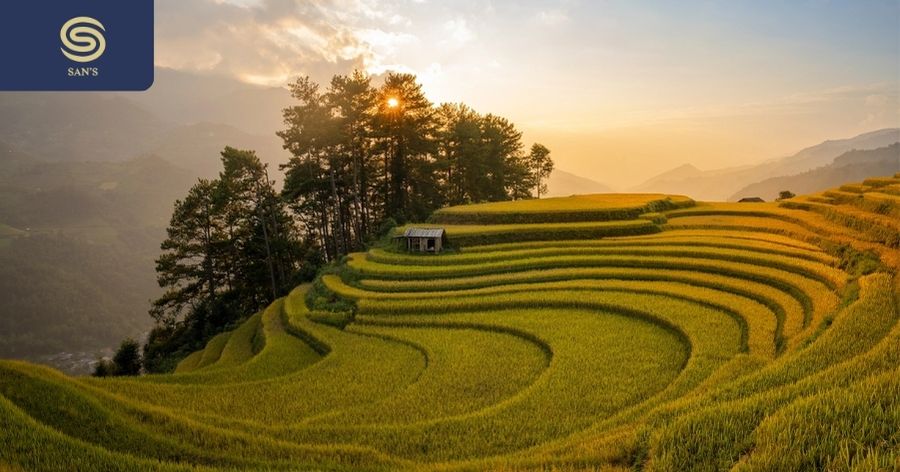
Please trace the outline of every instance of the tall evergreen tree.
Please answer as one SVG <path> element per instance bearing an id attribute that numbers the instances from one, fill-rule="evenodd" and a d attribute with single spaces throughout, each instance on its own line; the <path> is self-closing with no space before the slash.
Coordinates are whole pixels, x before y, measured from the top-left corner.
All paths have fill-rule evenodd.
<path id="1" fill-rule="evenodd" d="M 377 171 L 377 161 L 373 158 L 374 122 L 373 116 L 377 109 L 377 95 L 371 84 L 371 79 L 360 71 L 354 71 L 350 76 L 335 76 L 327 93 L 327 98 L 335 116 L 340 154 L 345 163 L 343 167 L 349 171 L 347 177 L 339 179 L 348 189 L 346 196 L 347 203 L 343 212 L 346 215 L 348 230 L 353 233 L 344 235 L 345 243 L 356 249 L 362 248 L 365 238 L 376 224 L 377 209 L 372 206 L 377 197 L 373 194 Z"/>
<path id="2" fill-rule="evenodd" d="M 200 300 L 215 298 L 219 292 L 229 286 L 232 278 L 227 269 L 226 250 L 229 237 L 222 217 L 223 203 L 217 182 L 202 179 L 189 190 L 185 199 L 176 202 L 167 232 L 168 237 L 161 245 L 163 253 L 156 261 L 157 280 L 160 286 L 166 289 L 163 295 L 153 303 L 151 314 L 158 323 L 170 326 L 176 322 L 185 309 Z"/>
<path id="3" fill-rule="evenodd" d="M 229 233 L 229 258 L 239 284 L 232 284 L 232 289 L 241 291 L 244 299 L 255 305 L 261 305 L 272 301 L 290 287 L 289 275 L 294 269 L 296 259 L 295 248 L 297 241 L 294 230 L 265 167 L 253 151 L 243 151 L 228 147 L 222 154 L 223 170 L 220 174 L 219 184 L 224 203 L 224 221 Z"/>
<path id="4" fill-rule="evenodd" d="M 339 123 L 328 101 L 328 96 L 319 91 L 319 86 L 307 78 L 301 78 L 291 86 L 292 95 L 300 103 L 283 111 L 284 119 L 288 128 L 278 133 L 284 142 L 284 146 L 293 156 L 285 166 L 285 182 L 282 195 L 297 216 L 309 236 L 317 240 L 330 258 L 347 251 L 345 228 L 342 205 L 344 192 L 343 177 L 346 173 L 341 158 L 341 140 Z"/>
<path id="5" fill-rule="evenodd" d="M 379 90 L 379 131 L 387 141 L 386 170 L 385 214 L 398 220 L 417 219 L 424 218 L 443 203 L 439 192 L 434 192 L 437 180 L 434 172 L 437 126 L 435 109 L 412 74 L 387 73 L 384 83 Z M 411 191 L 416 196 L 415 203 L 410 200 Z"/>
<path id="6" fill-rule="evenodd" d="M 221 156 L 223 168 L 217 180 L 201 180 L 190 189 L 185 199 L 176 202 L 166 239 L 161 246 L 163 253 L 157 260 L 158 283 L 167 291 L 152 305 L 151 314 L 158 322 L 144 349 L 145 366 L 149 372 L 172 368 L 170 358 L 197 348 L 209 337 L 233 325 L 285 293 L 297 283 L 298 263 L 305 255 L 293 222 L 268 175 L 266 167 L 253 152 L 226 147 Z"/>

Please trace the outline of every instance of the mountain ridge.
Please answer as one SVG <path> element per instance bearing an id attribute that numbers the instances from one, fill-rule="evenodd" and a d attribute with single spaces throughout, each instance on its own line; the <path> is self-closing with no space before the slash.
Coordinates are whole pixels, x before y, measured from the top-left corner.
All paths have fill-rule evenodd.
<path id="1" fill-rule="evenodd" d="M 684 178 L 666 178 L 684 165 L 675 168 L 653 177 L 641 184 L 628 190 L 632 192 L 652 192 L 686 194 L 701 200 L 726 200 L 738 190 L 752 184 L 769 178 L 795 174 L 830 164 L 839 155 L 853 149 L 867 150 L 887 146 L 900 140 L 900 128 L 886 128 L 865 133 L 849 138 L 827 140 L 815 145 L 802 149 L 793 155 L 768 160 L 758 164 L 738 167 L 709 170 Z"/>
<path id="2" fill-rule="evenodd" d="M 606 193 L 613 192 L 612 188 L 607 185 L 588 178 L 559 169 L 554 169 L 547 183 L 548 189 L 546 196 L 550 197 L 567 196 L 579 194 Z"/>
<path id="3" fill-rule="evenodd" d="M 900 171 L 900 141 L 889 146 L 868 150 L 854 150 L 848 151 L 835 158 L 831 164 L 793 175 L 773 177 L 748 185 L 729 197 L 730 202 L 746 197 L 758 196 L 766 200 L 774 200 L 780 191 L 787 190 L 799 195 L 818 192 L 839 186 L 846 181 L 860 181 L 872 176 L 892 175 Z"/>

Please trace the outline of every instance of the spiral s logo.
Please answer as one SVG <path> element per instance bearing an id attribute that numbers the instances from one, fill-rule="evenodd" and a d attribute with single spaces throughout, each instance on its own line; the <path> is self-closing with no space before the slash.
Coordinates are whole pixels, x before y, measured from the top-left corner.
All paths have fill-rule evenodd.
<path id="1" fill-rule="evenodd" d="M 104 36 L 105 28 L 98 20 L 90 17 L 75 17 L 65 23 L 60 30 L 60 38 L 63 46 L 60 51 L 70 60 L 81 63 L 93 62 L 102 56 L 106 48 L 106 41 Z"/>

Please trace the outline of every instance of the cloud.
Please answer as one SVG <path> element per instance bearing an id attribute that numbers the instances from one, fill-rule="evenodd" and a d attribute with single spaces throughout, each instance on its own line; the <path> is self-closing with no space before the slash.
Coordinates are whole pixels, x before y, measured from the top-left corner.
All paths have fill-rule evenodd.
<path id="1" fill-rule="evenodd" d="M 411 22 L 393 2 L 373 0 L 157 0 L 157 65 L 180 70 L 209 72 L 238 77 L 248 81 L 269 85 L 282 85 L 296 75 L 305 74 L 323 82 L 336 73 L 345 73 L 354 68 L 363 68 L 370 71 L 385 70 L 398 46 L 417 41 L 413 35 L 392 31 Z"/>
<path id="2" fill-rule="evenodd" d="M 446 45 L 449 45 L 455 47 L 460 47 L 473 40 L 476 36 L 475 34 L 469 26 L 466 19 L 461 17 L 446 21 L 443 26 L 444 30 L 447 35 L 447 39 L 442 42 Z"/>

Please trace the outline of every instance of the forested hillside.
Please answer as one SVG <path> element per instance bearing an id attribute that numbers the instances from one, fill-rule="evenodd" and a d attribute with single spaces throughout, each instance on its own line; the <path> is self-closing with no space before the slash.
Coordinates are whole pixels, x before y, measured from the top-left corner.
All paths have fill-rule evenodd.
<path id="1" fill-rule="evenodd" d="M 0 281 L 4 295 L 0 300 L 0 356 L 37 359 L 50 355 L 63 355 L 115 346 L 124 336 L 138 336 L 150 328 L 152 322 L 146 315 L 149 300 L 159 294 L 153 276 L 153 260 L 156 256 L 173 200 L 192 183 L 191 174 L 157 158 L 149 157 L 120 162 L 49 162 L 12 150 L 8 145 L 2 147 L 5 158 L 0 161 L 0 222 L 7 230 L 0 234 Z M 81 372 L 87 372 L 88 366 L 83 364 Z"/>
<path id="2" fill-rule="evenodd" d="M 234 127 L 252 121 L 250 107 L 237 119 L 215 112 L 250 103 L 275 118 L 267 123 L 279 123 L 278 111 L 290 97 L 284 88 L 277 106 L 254 99 L 272 91 L 231 80 L 216 80 L 195 75 L 161 72 L 163 85 L 149 97 L 125 94 L 0 93 L 0 229 L 0 281 L 5 291 L 0 303 L 0 355 L 40 360 L 73 372 L 87 373 L 100 352 L 114 348 L 124 336 L 142 337 L 153 324 L 147 313 L 151 300 L 161 294 L 152 271 L 174 202 L 200 177 L 216 176 L 219 154 L 225 144 L 257 149 L 273 167 L 288 160 L 272 125 L 263 136 Z M 191 116 L 175 107 L 193 107 Z"/>
<path id="3" fill-rule="evenodd" d="M 122 243 L 97 244 L 51 234 L 18 235 L 7 239 L 0 235 L 0 293 L 0 313 L 9 314 L 0 318 L 0 357 L 38 359 L 44 356 L 61 353 L 95 352 L 104 346 L 113 347 L 125 336 L 137 336 L 149 329 L 151 324 L 145 313 L 148 300 L 158 292 L 152 273 L 152 257 L 159 229 L 145 236 L 142 243 L 129 245 L 127 249 Z M 135 257 L 132 251 L 143 245 L 143 257 Z M 89 365 L 82 365 L 79 373 L 88 373 Z M 88 354 L 91 361 L 97 356 Z"/>

